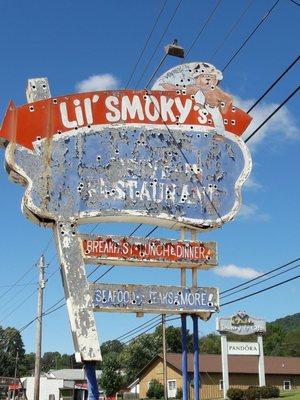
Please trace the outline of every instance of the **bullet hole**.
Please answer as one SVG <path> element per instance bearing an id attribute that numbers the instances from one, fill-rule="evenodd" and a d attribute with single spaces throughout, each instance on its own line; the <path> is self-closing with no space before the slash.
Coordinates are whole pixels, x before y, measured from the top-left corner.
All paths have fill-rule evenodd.
<path id="1" fill-rule="evenodd" d="M 36 89 L 36 86 L 34 85 L 31 86 L 33 87 L 31 88 Z"/>
<path id="2" fill-rule="evenodd" d="M 85 254 L 88 254 L 90 252 L 87 250 L 85 250 Z"/>
<path id="3" fill-rule="evenodd" d="M 132 300 L 132 304 L 136 304 L 136 300 Z"/>
<path id="4" fill-rule="evenodd" d="M 210 118 L 208 121 L 209 124 L 212 124 L 212 120 Z"/>
<path id="5" fill-rule="evenodd" d="M 194 129 L 194 127 L 192 126 L 190 126 L 190 129 Z"/>
<path id="6" fill-rule="evenodd" d="M 175 300 L 174 305 L 177 306 L 178 304 L 177 300 L 176 302 Z"/>
<path id="7" fill-rule="evenodd" d="M 74 126 L 76 127 L 73 129 L 78 130 L 78 126 Z"/>
<path id="8" fill-rule="evenodd" d="M 62 222 L 61 224 L 59 224 L 60 227 L 64 227 L 63 226 Z"/>
<path id="9" fill-rule="evenodd" d="M 74 231 L 72 231 L 72 235 L 75 236 L 76 234 L 76 232 Z"/>
<path id="10" fill-rule="evenodd" d="M 115 154 L 119 154 L 119 150 L 117 148 L 115 151 Z"/>
<path id="11" fill-rule="evenodd" d="M 98 162 L 99 161 L 101 160 L 101 156 L 99 154 L 97 157 Z"/>
<path id="12" fill-rule="evenodd" d="M 197 134 L 197 138 L 200 138 L 200 134 Z"/>
<path id="13" fill-rule="evenodd" d="M 179 297 L 182 293 L 180 290 L 178 293 Z"/>
<path id="14" fill-rule="evenodd" d="M 106 298 L 103 298 L 102 302 L 105 303 L 106 302 Z"/>
<path id="15" fill-rule="evenodd" d="M 211 90 L 214 90 L 215 88 L 216 87 L 212 85 L 211 88 Z"/>
<path id="16" fill-rule="evenodd" d="M 44 83 L 42 86 L 45 90 L 46 86 Z"/>
<path id="17" fill-rule="evenodd" d="M 153 181 L 155 183 L 157 183 L 157 178 L 154 178 Z"/>
<path id="18" fill-rule="evenodd" d="M 64 231 L 61 231 L 61 235 L 64 235 Z"/>
<path id="19" fill-rule="evenodd" d="M 145 95 L 142 97 L 146 100 L 147 99 L 147 95 Z"/>
<path id="20" fill-rule="evenodd" d="M 177 88 L 179 85 L 177 82 L 176 84 Z"/>
<path id="21" fill-rule="evenodd" d="M 91 128 L 91 125 L 89 124 L 86 126 L 89 128 Z"/>
<path id="22" fill-rule="evenodd" d="M 223 102 L 220 103 L 220 104 L 223 109 L 225 107 L 225 103 Z"/>
<path id="23" fill-rule="evenodd" d="M 228 124 L 228 120 L 226 119 L 224 119 L 224 124 L 227 125 Z"/>
<path id="24" fill-rule="evenodd" d="M 231 120 L 231 124 L 234 125 L 235 125 L 235 120 Z"/>
<path id="25" fill-rule="evenodd" d="M 211 307 L 215 306 L 214 305 L 212 302 L 208 302 L 208 306 Z"/>
<path id="26" fill-rule="evenodd" d="M 59 129 L 57 132 L 57 134 L 61 134 L 62 133 Z"/>
<path id="27" fill-rule="evenodd" d="M 111 192 L 113 194 L 115 194 L 115 189 L 112 189 Z"/>
<path id="28" fill-rule="evenodd" d="M 29 107 L 30 112 L 33 112 L 34 111 L 34 107 L 32 106 Z"/>
<path id="29" fill-rule="evenodd" d="M 140 194 L 140 192 L 138 191 L 136 191 L 136 195 L 139 196 Z"/>
<path id="30" fill-rule="evenodd" d="M 53 99 L 53 104 L 57 104 L 57 99 Z"/>
<path id="31" fill-rule="evenodd" d="M 192 95 L 190 96 L 192 100 L 193 99 L 195 98 L 195 95 Z"/>
<path id="32" fill-rule="evenodd" d="M 38 136 L 35 138 L 39 141 L 42 139 L 40 138 L 42 137 Z"/>
<path id="33" fill-rule="evenodd" d="M 186 95 L 186 90 L 182 90 L 182 94 L 185 95 Z"/>
<path id="34" fill-rule="evenodd" d="M 234 107 L 232 107 L 232 112 L 235 112 L 236 110 L 236 108 Z"/>
<path id="35" fill-rule="evenodd" d="M 110 191 L 106 191 L 106 194 L 109 195 L 110 195 Z"/>
<path id="36" fill-rule="evenodd" d="M 151 299 L 149 299 L 148 302 L 150 305 L 152 303 Z"/>
<path id="37" fill-rule="evenodd" d="M 176 93 L 179 94 L 180 94 L 180 90 L 177 90 Z"/>
<path id="38" fill-rule="evenodd" d="M 204 116 L 208 115 L 208 111 L 207 110 L 203 110 L 202 113 Z"/>

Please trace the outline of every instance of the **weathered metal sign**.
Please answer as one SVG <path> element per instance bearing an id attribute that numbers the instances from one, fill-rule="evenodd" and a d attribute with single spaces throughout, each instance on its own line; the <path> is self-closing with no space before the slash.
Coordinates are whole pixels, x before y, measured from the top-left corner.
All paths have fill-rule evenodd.
<path id="1" fill-rule="evenodd" d="M 251 317 L 244 312 L 239 312 L 236 314 L 229 318 L 217 318 L 217 330 L 220 332 L 224 332 L 233 333 L 239 335 L 249 335 L 255 333 L 266 333 L 266 323 L 264 320 Z"/>
<path id="2" fill-rule="evenodd" d="M 252 117 L 233 105 L 232 98 L 217 86 L 221 76 L 218 70 L 204 63 L 200 72 L 195 62 L 172 70 L 162 76 L 156 85 L 162 90 L 93 92 L 46 99 L 17 107 L 10 102 L 0 133 L 3 142 L 9 142 L 6 152 L 6 161 L 13 178 L 27 184 L 24 200 L 24 211 L 35 221 L 49 222 L 73 219 L 82 223 L 98 220 L 141 221 L 163 225 L 176 230 L 183 225 L 201 229 L 212 229 L 233 218 L 239 208 L 241 200 L 241 188 L 251 169 L 251 158 L 243 140 L 239 138 L 250 122 Z"/>
<path id="3" fill-rule="evenodd" d="M 227 342 L 228 354 L 229 355 L 259 355 L 259 343 L 255 342 Z"/>
<path id="4" fill-rule="evenodd" d="M 83 256 L 87 263 L 106 264 L 131 265 L 139 265 L 176 268 L 180 267 L 199 268 L 207 269 L 217 265 L 216 242 L 211 242 L 189 241 L 167 240 L 146 238 L 126 237 L 108 236 L 86 235 L 81 235 Z"/>
<path id="5" fill-rule="evenodd" d="M 219 306 L 219 291 L 215 288 L 191 288 L 172 286 L 165 286 L 149 285 L 145 286 L 128 284 L 123 285 L 105 284 L 90 284 L 90 290 L 93 301 L 93 307 L 95 311 L 123 312 L 152 313 L 178 314 L 185 313 L 194 313 L 198 314 L 203 313 L 209 313 L 217 311 Z"/>
<path id="6" fill-rule="evenodd" d="M 201 62 L 181 65 L 168 71 L 158 79 L 152 90 L 133 91 L 125 90 L 84 93 L 51 98 L 47 79 L 30 79 L 27 94 L 28 104 L 17 107 L 10 101 L 0 132 L 0 142 L 5 148 L 6 167 L 11 179 L 26 186 L 22 205 L 23 211 L 32 221 L 53 227 L 62 270 L 62 275 L 77 361 L 96 361 L 102 359 L 92 307 L 92 302 L 85 271 L 85 263 L 87 254 L 83 255 L 82 244 L 77 229 L 78 224 L 112 220 L 120 222 L 128 221 L 161 225 L 173 229 L 185 227 L 196 229 L 214 229 L 235 217 L 240 207 L 242 186 L 251 171 L 251 157 L 245 144 L 240 137 L 251 121 L 251 117 L 235 106 L 231 97 L 218 86 L 223 74 L 210 64 Z"/>

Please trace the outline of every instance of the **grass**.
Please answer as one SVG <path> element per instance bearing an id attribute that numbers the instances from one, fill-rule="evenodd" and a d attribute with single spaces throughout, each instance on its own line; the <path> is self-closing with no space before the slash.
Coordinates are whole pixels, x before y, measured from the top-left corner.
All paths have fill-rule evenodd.
<path id="1" fill-rule="evenodd" d="M 293 390 L 289 391 L 284 391 L 280 393 L 280 398 L 283 398 L 287 400 L 300 400 L 300 390 Z"/>

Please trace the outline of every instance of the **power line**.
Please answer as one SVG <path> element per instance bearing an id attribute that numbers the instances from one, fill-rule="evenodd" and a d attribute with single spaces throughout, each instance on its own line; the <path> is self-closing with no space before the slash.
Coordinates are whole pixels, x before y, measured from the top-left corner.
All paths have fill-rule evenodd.
<path id="1" fill-rule="evenodd" d="M 159 40 L 147 63 L 135 87 L 136 88 L 137 88 L 142 80 L 149 66 L 159 47 L 172 22 L 183 0 L 179 0 L 176 7 L 175 8 Z"/>
<path id="2" fill-rule="evenodd" d="M 298 86 L 274 111 L 260 124 L 258 128 L 256 128 L 252 134 L 245 139 L 245 143 L 249 141 L 267 122 L 286 104 L 298 91 L 300 87 L 300 86 Z"/>
<path id="3" fill-rule="evenodd" d="M 164 10 L 168 0 L 165 0 L 164 3 L 163 3 L 159 13 L 157 16 L 153 26 L 147 38 L 143 48 L 136 62 L 129 78 L 126 84 L 125 88 L 127 89 L 137 68 L 138 65 L 144 53 L 151 38 L 153 33 L 162 14 Z"/>
<path id="4" fill-rule="evenodd" d="M 273 288 L 277 287 L 294 280 L 299 278 L 300 276 L 300 275 L 298 275 L 291 278 L 281 282 L 268 287 L 252 293 L 225 303 L 220 305 L 220 307 L 224 307 L 225 306 L 236 302 L 253 296 L 258 294 L 269 290 Z"/>
<path id="5" fill-rule="evenodd" d="M 222 0 L 218 0 L 217 4 L 216 5 L 213 9 L 211 13 L 210 13 L 208 17 L 199 31 L 194 40 L 189 48 L 186 53 L 186 58 L 190 52 L 197 42 L 199 38 L 212 18 L 217 10 Z"/>
<path id="6" fill-rule="evenodd" d="M 267 89 L 252 106 L 248 109 L 247 113 L 250 113 L 260 102 L 272 89 L 286 74 L 299 60 L 300 56 L 299 56 L 294 59 L 294 60 L 282 73 L 281 75 L 277 77 L 277 78 Z"/>
<path id="7" fill-rule="evenodd" d="M 262 18 L 243 42 L 226 64 L 222 70 L 222 72 L 226 70 L 227 68 L 232 62 L 239 53 L 251 38 L 263 23 L 270 15 L 275 7 L 276 7 L 280 0 L 276 0 L 276 1 L 273 5 L 268 11 Z"/>
<path id="8" fill-rule="evenodd" d="M 228 292 L 236 289 L 250 283 L 262 278 L 263 277 L 268 275 L 283 268 L 292 264 L 299 261 L 300 259 L 300 258 L 297 258 L 293 260 L 278 267 L 274 268 L 267 272 L 263 274 L 249 280 L 248 280 L 245 282 L 235 286 L 229 289 L 223 291 L 219 294 L 224 294 Z"/>
<path id="9" fill-rule="evenodd" d="M 127 336 L 134 331 L 136 331 L 137 328 L 135 328 L 131 330 L 124 334 L 123 334 L 115 339 L 116 340 L 118 340 L 122 338 Z M 154 320 L 160 317 L 161 316 L 157 315 L 155 316 L 146 322 L 145 322 L 142 324 L 138 326 L 140 327 L 144 326 L 148 324 Z"/>
<path id="10" fill-rule="evenodd" d="M 224 296 L 221 296 L 221 298 L 225 298 L 229 296 L 231 296 L 240 292 L 248 289 L 252 287 L 263 283 L 269 280 L 279 276 L 288 272 L 295 269 L 300 267 L 300 264 L 297 264 L 297 265 L 290 268 L 285 271 L 281 272 L 278 273 L 268 278 L 262 280 L 258 282 L 256 282 L 250 285 L 240 289 L 234 292 L 228 294 Z"/>
<path id="11" fill-rule="evenodd" d="M 229 37 L 232 33 L 237 27 L 253 3 L 254 0 L 250 0 L 248 4 L 246 6 L 244 10 L 240 15 L 234 24 L 231 25 L 231 26 L 224 37 L 224 38 L 217 48 L 215 50 L 211 55 L 209 58 L 209 61 L 213 59 L 223 46 Z"/>

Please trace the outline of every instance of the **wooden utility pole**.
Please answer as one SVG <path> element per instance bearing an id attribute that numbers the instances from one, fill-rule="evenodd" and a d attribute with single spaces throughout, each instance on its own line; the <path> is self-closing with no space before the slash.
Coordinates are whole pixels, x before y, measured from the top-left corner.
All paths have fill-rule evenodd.
<path id="1" fill-rule="evenodd" d="M 164 390 L 164 400 L 168 400 L 168 396 L 167 377 L 167 362 L 166 355 L 167 357 L 166 346 L 166 325 L 165 316 L 166 315 L 162 314 L 162 330 L 163 350 L 163 370 Z"/>
<path id="2" fill-rule="evenodd" d="M 17 376 L 18 362 L 18 358 L 19 354 L 17 350 L 15 362 L 14 378 L 13 395 L 12 399 L 14 400 L 15 398 L 16 386 Z"/>
<path id="3" fill-rule="evenodd" d="M 34 392 L 34 400 L 39 400 L 40 392 L 40 383 L 41 361 L 41 355 L 42 333 L 42 322 L 43 300 L 43 292 L 45 285 L 44 275 L 45 265 L 44 256 L 42 255 L 39 261 L 39 277 L 38 296 L 37 315 L 36 332 L 35 355 L 35 369 Z"/>

